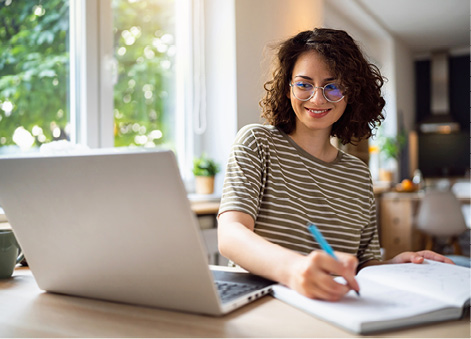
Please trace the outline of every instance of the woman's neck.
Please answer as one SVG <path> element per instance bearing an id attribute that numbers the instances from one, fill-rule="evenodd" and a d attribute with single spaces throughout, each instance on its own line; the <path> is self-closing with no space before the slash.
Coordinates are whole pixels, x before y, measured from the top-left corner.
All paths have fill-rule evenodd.
<path id="1" fill-rule="evenodd" d="M 307 152 L 313 156 L 325 162 L 332 162 L 337 158 L 338 154 L 338 149 L 331 144 L 330 139 L 330 130 L 328 134 L 326 131 L 310 131 L 310 133 L 301 133 L 297 130 L 289 135 L 295 143 Z"/>

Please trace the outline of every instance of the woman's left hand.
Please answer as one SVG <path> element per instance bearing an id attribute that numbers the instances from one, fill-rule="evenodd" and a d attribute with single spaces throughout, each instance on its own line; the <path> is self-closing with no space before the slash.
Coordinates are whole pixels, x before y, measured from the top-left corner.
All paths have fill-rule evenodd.
<path id="1" fill-rule="evenodd" d="M 394 264 L 403 263 L 413 263 L 420 264 L 424 262 L 424 259 L 428 259 L 445 263 L 454 264 L 452 260 L 442 255 L 432 251 L 428 250 L 422 250 L 424 251 L 412 252 L 404 252 L 397 255 L 393 258 L 387 261 L 390 263 Z"/>

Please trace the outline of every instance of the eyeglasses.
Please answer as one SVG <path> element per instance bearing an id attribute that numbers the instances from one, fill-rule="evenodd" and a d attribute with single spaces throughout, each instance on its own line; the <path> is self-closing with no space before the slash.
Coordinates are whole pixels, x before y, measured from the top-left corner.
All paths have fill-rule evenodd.
<path id="1" fill-rule="evenodd" d="M 340 101 L 345 97 L 335 83 L 331 83 L 324 86 L 319 86 L 317 87 L 307 82 L 299 81 L 293 83 L 293 82 L 289 84 L 292 89 L 293 95 L 299 100 L 303 101 L 307 101 L 311 99 L 314 95 L 316 89 L 322 89 L 324 98 L 328 101 L 335 103 Z"/>

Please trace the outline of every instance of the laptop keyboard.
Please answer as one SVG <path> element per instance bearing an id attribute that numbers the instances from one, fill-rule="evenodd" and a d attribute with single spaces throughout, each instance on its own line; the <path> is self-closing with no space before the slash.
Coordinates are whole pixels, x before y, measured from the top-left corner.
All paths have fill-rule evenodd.
<path id="1" fill-rule="evenodd" d="M 221 281 L 215 281 L 215 284 L 218 290 L 222 302 L 227 302 L 237 298 L 245 294 L 259 289 L 261 286 L 249 284 Z"/>

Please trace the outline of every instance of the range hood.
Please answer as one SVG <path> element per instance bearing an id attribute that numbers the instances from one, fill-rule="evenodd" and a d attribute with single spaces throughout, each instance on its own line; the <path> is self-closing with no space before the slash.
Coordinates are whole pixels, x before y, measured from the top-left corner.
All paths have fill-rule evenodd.
<path id="1" fill-rule="evenodd" d="M 432 84 L 431 89 L 431 115 L 419 123 L 419 128 L 422 133 L 435 133 L 446 134 L 459 132 L 460 128 L 459 124 L 450 116 L 449 95 L 449 77 L 448 54 L 447 52 L 433 52 L 431 60 L 431 80 Z"/>

